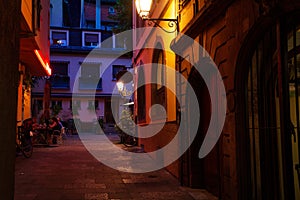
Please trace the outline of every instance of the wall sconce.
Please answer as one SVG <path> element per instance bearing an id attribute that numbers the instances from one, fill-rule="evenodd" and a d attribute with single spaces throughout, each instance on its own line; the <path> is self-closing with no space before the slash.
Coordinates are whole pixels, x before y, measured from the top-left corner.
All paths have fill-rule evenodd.
<path id="1" fill-rule="evenodd" d="M 126 70 L 121 70 L 123 71 L 118 72 L 116 76 L 117 82 L 116 84 L 117 86 L 118 91 L 122 97 L 128 97 L 132 95 L 134 89 L 133 80 L 133 76 L 131 72 Z"/>
<path id="2" fill-rule="evenodd" d="M 149 24 L 153 23 L 152 22 L 157 26 L 163 29 L 165 32 L 170 33 L 178 32 L 179 31 L 178 18 L 174 19 L 166 18 L 150 18 L 148 17 L 151 9 L 152 4 L 152 0 L 135 0 L 135 4 L 136 6 L 137 12 L 142 19 L 145 20 L 149 21 Z M 169 28 L 171 28 L 171 30 L 168 30 L 160 25 L 159 25 L 158 21 L 167 21 L 168 23 Z"/>

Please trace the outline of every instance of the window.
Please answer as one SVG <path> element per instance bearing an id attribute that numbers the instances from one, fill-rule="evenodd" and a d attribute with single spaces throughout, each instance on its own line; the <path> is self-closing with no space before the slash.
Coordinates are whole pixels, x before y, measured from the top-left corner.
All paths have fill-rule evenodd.
<path id="1" fill-rule="evenodd" d="M 95 105 L 95 109 L 99 109 L 99 105 L 98 100 L 95 100 L 95 104 L 93 105 Z"/>
<path id="2" fill-rule="evenodd" d="M 82 63 L 81 66 L 81 76 L 79 79 L 79 89 L 91 89 L 91 90 L 95 89 L 99 90 L 102 89 L 102 80 L 100 77 L 100 67 L 101 63 Z"/>
<path id="3" fill-rule="evenodd" d="M 165 72 L 163 64 L 163 52 L 161 49 L 158 54 L 157 61 L 157 72 L 156 70 L 157 78 L 156 82 L 157 84 L 157 90 L 158 90 L 163 87 L 165 80 Z"/>
<path id="4" fill-rule="evenodd" d="M 97 4 L 96 0 L 84 0 L 84 5 L 82 9 L 82 15 L 81 26 L 84 28 L 92 28 L 90 29 L 99 28 L 98 25 L 99 24 L 100 26 L 100 17 L 96 17 L 99 16 L 100 16 L 100 5 L 97 5 Z M 99 0 L 98 2 L 100 2 Z"/>
<path id="5" fill-rule="evenodd" d="M 68 76 L 68 68 L 69 62 L 68 62 L 52 61 L 51 63 L 52 73 L 53 75 L 57 75 Z"/>
<path id="6" fill-rule="evenodd" d="M 127 48 L 126 46 L 126 42 L 125 44 L 126 40 L 127 39 L 123 36 L 125 35 L 117 35 L 119 34 L 113 36 L 115 36 L 115 48 L 122 48 L 126 49 Z"/>
<path id="7" fill-rule="evenodd" d="M 115 11 L 113 7 L 109 7 L 109 12 L 108 10 L 109 14 L 111 14 L 115 13 Z"/>
<path id="8" fill-rule="evenodd" d="M 89 100 L 88 103 L 88 109 L 93 109 L 94 107 L 95 110 L 98 109 L 98 100 L 93 100 L 95 101 Z"/>
<path id="9" fill-rule="evenodd" d="M 59 62 L 52 61 L 51 64 L 52 71 L 51 82 L 51 87 L 57 89 L 69 89 L 70 83 L 70 78 L 68 75 L 68 68 L 69 62 Z"/>
<path id="10" fill-rule="evenodd" d="M 51 101 L 51 106 L 52 110 L 54 107 L 58 107 L 62 108 L 62 101 L 60 100 L 56 100 L 58 101 Z"/>
<path id="11" fill-rule="evenodd" d="M 164 56 L 162 48 L 163 47 L 159 44 L 155 50 L 154 51 L 153 61 L 152 80 L 155 84 L 151 84 L 152 96 L 152 105 L 156 104 L 160 104 L 162 106 L 166 109 L 167 108 L 166 101 L 166 93 L 165 80 L 166 76 L 165 78 Z M 158 111 L 152 110 L 153 114 L 156 119 L 160 119 L 162 117 L 157 114 Z"/>
<path id="12" fill-rule="evenodd" d="M 63 26 L 70 27 L 71 25 L 71 20 L 70 18 L 71 14 L 70 9 L 70 5 L 68 1 L 69 0 L 63 0 Z"/>
<path id="13" fill-rule="evenodd" d="M 291 16 L 280 22 L 280 26 L 275 25 L 267 27 L 266 32 L 260 36 L 253 52 L 245 62 L 249 63 L 248 79 L 244 81 L 247 91 L 240 96 L 245 95 L 245 114 L 247 121 L 246 128 L 247 126 L 247 142 L 244 156 L 250 159 L 247 179 L 251 180 L 252 184 L 247 186 L 252 193 L 252 199 L 299 199 L 299 161 L 298 157 L 300 149 L 299 141 L 296 134 L 300 132 L 300 108 L 299 104 L 300 84 L 299 80 L 300 76 L 299 68 L 300 60 L 300 25 L 294 24 L 299 20 L 299 16 Z M 285 176 L 291 176 L 289 183 L 286 182 Z M 282 166 L 290 164 L 291 168 L 287 169 Z M 290 149 L 285 153 L 287 145 Z M 283 46 L 277 46 L 278 43 Z"/>
<path id="14" fill-rule="evenodd" d="M 70 100 L 70 109 L 74 108 L 74 110 L 78 110 L 76 109 L 80 110 L 81 108 L 81 101 L 79 100 L 73 100 L 75 101 Z"/>
<path id="15" fill-rule="evenodd" d="M 100 33 L 94 32 L 83 32 L 82 44 L 83 42 L 82 46 L 90 46 L 95 47 L 99 45 L 100 37 Z"/>
<path id="16" fill-rule="evenodd" d="M 60 30 L 52 30 L 51 29 L 50 34 L 51 45 L 62 46 L 68 46 L 68 42 L 69 38 L 68 31 Z"/>
<path id="17" fill-rule="evenodd" d="M 113 66 L 112 73 L 113 73 L 112 76 L 112 80 L 117 80 L 117 77 L 116 76 L 118 73 L 119 72 L 126 69 L 127 68 L 123 65 L 113 65 L 112 68 Z"/>
<path id="18" fill-rule="evenodd" d="M 102 64 L 98 63 L 82 63 L 81 66 L 81 77 L 94 78 L 99 78 L 100 74 L 100 65 Z"/>

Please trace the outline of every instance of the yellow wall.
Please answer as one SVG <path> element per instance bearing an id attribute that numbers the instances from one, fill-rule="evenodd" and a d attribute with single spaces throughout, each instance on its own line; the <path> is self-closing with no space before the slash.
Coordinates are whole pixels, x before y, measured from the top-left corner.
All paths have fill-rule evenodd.
<path id="1" fill-rule="evenodd" d="M 50 39 L 49 33 L 50 35 L 49 18 L 50 13 L 49 9 L 50 1 L 48 0 L 42 0 L 41 3 L 42 9 L 40 15 L 41 20 L 40 21 L 40 28 L 38 29 L 36 38 L 35 38 L 38 44 L 39 48 L 40 52 L 41 50 L 41 55 L 44 60 L 49 61 L 50 59 L 50 46 L 49 37 Z"/>
<path id="2" fill-rule="evenodd" d="M 18 93 L 17 108 L 17 121 L 23 121 L 22 112 L 22 87 L 23 77 L 21 74 L 20 77 L 18 89 Z M 24 66 L 20 65 L 19 66 L 19 71 L 24 71 L 22 70 L 26 71 L 25 70 Z M 18 125 L 21 125 L 19 122 Z"/>
<path id="3" fill-rule="evenodd" d="M 167 33 L 162 30 L 158 30 L 159 28 L 154 31 L 150 32 L 145 31 L 140 38 L 137 38 L 137 43 L 143 43 L 143 48 L 142 52 L 138 58 L 137 57 L 136 63 L 144 62 L 145 70 L 144 68 L 146 82 L 151 80 L 152 74 L 151 67 L 148 65 L 153 62 L 153 54 L 154 48 L 158 44 L 162 45 L 164 57 L 164 63 L 166 67 L 172 70 L 166 70 L 165 84 L 167 88 L 175 88 L 175 78 L 176 56 L 170 48 L 171 43 L 177 34 L 176 32 L 172 33 Z M 157 2 L 152 6 L 156 7 L 150 17 L 152 18 L 156 18 L 175 19 L 177 15 L 175 1 L 161 1 Z M 167 90 L 166 96 L 167 102 L 166 101 L 167 111 L 167 121 L 176 121 L 176 94 L 170 90 Z M 150 123 L 149 110 L 151 106 L 151 101 L 152 91 L 150 86 L 146 86 L 146 123 Z M 175 29 L 168 27 L 168 22 L 160 21 L 159 25 L 163 27 L 169 31 Z M 145 44 L 145 38 L 148 41 Z M 146 26 L 149 26 L 146 21 Z"/>
<path id="4" fill-rule="evenodd" d="M 19 67 L 20 75 L 20 79 L 18 88 L 17 113 L 17 121 L 22 121 L 26 119 L 31 117 L 31 88 L 25 89 L 22 83 L 23 83 L 23 79 L 25 74 L 25 66 L 24 66 L 20 64 Z M 21 125 L 19 122 L 18 125 Z"/>
<path id="5" fill-rule="evenodd" d="M 32 26 L 32 0 L 22 0 L 21 7 L 21 11 L 30 29 L 31 31 L 33 27 Z"/>
<path id="6" fill-rule="evenodd" d="M 24 105 L 24 119 L 30 118 L 31 116 L 31 88 L 28 88 L 30 89 L 24 91 L 24 103 L 23 101 Z"/>

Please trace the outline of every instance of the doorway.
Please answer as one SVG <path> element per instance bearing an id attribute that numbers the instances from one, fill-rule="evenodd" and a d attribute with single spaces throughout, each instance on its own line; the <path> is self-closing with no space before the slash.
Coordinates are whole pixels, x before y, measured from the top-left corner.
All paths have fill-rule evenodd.
<path id="1" fill-rule="evenodd" d="M 109 98 L 105 98 L 105 122 L 108 124 L 114 124 L 115 122 L 112 112 L 112 100 Z"/>
<path id="2" fill-rule="evenodd" d="M 210 123 L 211 113 L 211 107 L 212 105 L 208 89 L 203 79 L 199 73 L 195 68 L 192 68 L 189 73 L 188 80 L 191 85 L 193 90 L 197 97 L 197 99 L 189 98 L 192 95 L 189 95 L 190 90 L 187 90 L 186 98 L 187 103 L 186 108 L 187 119 L 189 123 L 193 123 L 192 116 L 196 116 L 194 115 L 195 109 L 188 106 L 198 104 L 200 112 L 200 120 L 198 129 L 195 137 L 192 143 L 186 152 L 181 159 L 181 180 L 182 184 L 194 188 L 201 188 L 205 189 L 211 193 L 216 196 L 220 196 L 220 146 L 219 141 L 212 150 L 205 158 L 199 159 L 198 154 L 201 146 L 206 135 L 207 130 Z M 189 133 L 189 128 L 187 127 L 188 131 L 186 132 Z M 194 102 L 191 101 L 198 101 Z"/>

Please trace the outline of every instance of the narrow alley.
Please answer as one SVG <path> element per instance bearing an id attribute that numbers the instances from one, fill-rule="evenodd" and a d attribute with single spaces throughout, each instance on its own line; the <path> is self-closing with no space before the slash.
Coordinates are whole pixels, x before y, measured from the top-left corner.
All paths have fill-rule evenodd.
<path id="1" fill-rule="evenodd" d="M 78 135 L 67 136 L 64 144 L 55 146 L 43 147 L 35 147 L 32 157 L 28 159 L 20 155 L 16 157 L 15 184 L 15 200 L 82 200 L 127 199 L 156 199 L 173 200 L 177 199 L 184 200 L 200 199 L 205 200 L 212 199 L 216 199 L 205 191 L 182 187 L 174 177 L 166 171 L 162 170 L 150 173 L 140 174 L 123 173 L 105 166 L 90 155 L 81 142 Z M 116 140 L 118 135 L 112 135 L 110 140 Z M 123 145 L 119 144 L 123 149 Z"/>

